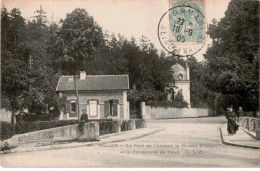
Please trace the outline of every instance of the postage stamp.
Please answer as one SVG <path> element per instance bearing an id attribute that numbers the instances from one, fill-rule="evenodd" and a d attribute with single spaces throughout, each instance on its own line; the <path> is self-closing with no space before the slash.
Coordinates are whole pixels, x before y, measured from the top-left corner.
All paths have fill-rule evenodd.
<path id="1" fill-rule="evenodd" d="M 169 5 L 170 9 L 166 12 L 162 16 L 158 25 L 158 37 L 160 42 L 164 49 L 168 51 L 168 52 L 177 56 L 183 57 L 193 55 L 197 53 L 197 52 L 201 50 L 205 43 L 206 33 L 206 23 L 204 15 L 204 0 L 188 1 L 182 1 L 170 0 Z"/>

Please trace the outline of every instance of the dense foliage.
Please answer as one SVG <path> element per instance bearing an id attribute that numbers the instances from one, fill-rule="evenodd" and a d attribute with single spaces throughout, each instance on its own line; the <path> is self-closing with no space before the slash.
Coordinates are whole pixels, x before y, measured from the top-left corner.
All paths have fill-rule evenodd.
<path id="1" fill-rule="evenodd" d="M 60 75 L 67 75 L 69 74 L 78 75 L 80 70 L 85 70 L 87 74 L 129 74 L 131 91 L 128 98 L 131 103 L 137 103 L 141 101 L 155 100 L 159 101 L 165 96 L 164 88 L 167 83 L 172 80 L 172 76 L 168 71 L 173 63 L 160 56 L 152 43 L 150 43 L 143 35 L 139 42 L 134 39 L 128 40 L 122 35 L 115 36 L 114 34 L 103 33 L 101 27 L 97 25 L 93 18 L 83 9 L 76 9 L 57 24 L 52 21 L 48 22 L 45 11 L 41 8 L 36 11 L 32 21 L 26 21 L 18 9 L 13 9 L 10 13 L 4 8 L 2 8 L 1 15 L 1 24 L 2 49 L 1 53 L 2 57 L 2 75 L 1 100 L 4 107 L 10 109 L 14 112 L 18 110 L 28 109 L 30 113 L 42 114 L 51 107 L 60 108 L 64 99 L 60 99 L 55 92 L 55 86 Z"/>
<path id="2" fill-rule="evenodd" d="M 1 132 L 0 134 L 1 140 L 7 139 L 12 137 L 13 136 L 15 132 L 14 131 L 14 125 L 10 123 L 6 122 L 2 122 L 1 120 L 0 125 Z"/>
<path id="3" fill-rule="evenodd" d="M 46 49 L 45 50 L 46 44 L 49 39 L 49 28 L 47 25 L 45 12 L 41 9 L 36 12 L 33 21 L 26 21 L 22 16 L 19 10 L 15 8 L 9 13 L 6 8 L 2 8 L 1 13 L 1 37 L 2 41 L 1 48 L 1 68 L 2 72 L 1 87 L 1 97 L 2 107 L 6 108 L 12 111 L 13 115 L 18 110 L 26 108 L 32 113 L 40 114 L 51 107 L 58 109 L 61 107 L 62 102 L 56 94 L 55 92 L 55 88 L 58 76 L 52 68 Z"/>
<path id="4" fill-rule="evenodd" d="M 80 70 L 85 70 L 87 74 L 129 74 L 130 80 L 128 98 L 132 112 L 143 101 L 156 105 L 179 107 L 186 107 L 185 102 L 181 100 L 177 102 L 166 102 L 166 95 L 165 88 L 169 82 L 174 82 L 170 70 L 172 65 L 177 61 L 185 67 L 185 61 L 172 56 L 168 57 L 163 53 L 159 53 L 152 43 L 143 36 L 137 41 L 134 37 L 129 40 L 122 35 L 114 35 L 104 31 L 84 9 L 77 8 L 58 23 L 47 20 L 46 12 L 40 7 L 31 21 L 25 20 L 18 8 L 8 12 L 6 8 L 1 8 L 1 65 L 1 106 L 10 110 L 14 113 L 18 110 L 28 109 L 30 113 L 36 113 L 36 116 L 53 107 L 58 111 L 62 106 L 64 99 L 59 98 L 55 91 L 59 76 L 71 74 L 78 75 Z M 224 18 L 209 25 L 208 33 L 213 42 L 206 53 L 204 62 L 198 62 L 192 55 L 186 61 L 190 67 L 191 91 L 191 107 L 199 107 L 212 108 L 216 110 L 222 110 L 231 105 L 236 109 L 241 105 L 245 111 L 259 111 L 259 35 L 259 0 L 231 0 Z M 140 112 L 136 111 L 137 118 L 141 118 Z"/>
<path id="5" fill-rule="evenodd" d="M 259 0 L 232 0 L 229 5 L 224 17 L 220 21 L 216 21 L 209 26 L 208 34 L 209 34 L 213 41 L 212 45 L 208 50 L 205 56 L 207 61 L 205 70 L 207 73 L 205 81 L 207 88 L 217 94 L 216 104 L 217 103 L 224 108 L 232 105 L 236 110 L 240 105 L 244 110 L 255 111 L 259 110 Z"/>

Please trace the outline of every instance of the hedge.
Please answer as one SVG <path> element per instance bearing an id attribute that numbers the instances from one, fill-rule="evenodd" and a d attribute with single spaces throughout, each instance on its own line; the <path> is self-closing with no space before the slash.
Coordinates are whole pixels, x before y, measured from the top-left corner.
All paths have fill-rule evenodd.
<path id="1" fill-rule="evenodd" d="M 14 126 L 12 126 L 12 124 L 5 122 L 1 122 L 1 140 L 7 139 L 10 138 L 15 134 L 20 134 L 30 132 L 47 129 L 64 126 L 76 124 L 80 123 L 79 122 L 78 120 L 66 120 L 62 121 L 46 121 L 28 122 L 22 122 L 15 124 L 15 133 L 13 130 Z M 88 120 L 91 121 L 103 122 L 106 121 L 112 121 L 112 119 L 101 119 L 99 120 Z"/>
<path id="2" fill-rule="evenodd" d="M 67 120 L 65 121 L 46 121 L 28 122 L 21 122 L 16 124 L 15 128 L 15 132 L 16 134 L 20 134 L 30 132 L 41 130 L 53 128 L 58 127 L 70 125 L 77 124 L 78 122 L 78 120 Z"/>
<path id="3" fill-rule="evenodd" d="M 14 125 L 11 125 L 13 124 L 6 122 L 2 121 L 0 122 L 1 126 L 1 131 L 0 136 L 1 134 L 1 140 L 7 139 L 12 137 L 14 133 Z"/>
<path id="4" fill-rule="evenodd" d="M 162 107 L 167 108 L 171 107 L 176 108 L 186 108 L 188 107 L 188 103 L 186 101 L 180 102 L 182 101 L 168 101 L 164 100 L 166 101 L 147 101 L 146 105 L 153 107 Z"/>

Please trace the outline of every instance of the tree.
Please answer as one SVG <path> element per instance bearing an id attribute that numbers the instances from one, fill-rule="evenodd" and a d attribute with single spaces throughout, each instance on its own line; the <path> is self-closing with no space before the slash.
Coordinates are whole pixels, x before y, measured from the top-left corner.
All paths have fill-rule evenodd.
<path id="1" fill-rule="evenodd" d="M 146 37 L 142 36 L 139 44 L 133 36 L 130 41 L 120 34 L 116 35 L 105 34 L 103 38 L 102 29 L 97 25 L 92 17 L 83 9 L 76 9 L 71 13 L 66 16 L 65 20 L 61 20 L 61 26 L 52 22 L 49 26 L 46 17 L 46 13 L 41 7 L 36 11 L 32 21 L 25 21 L 18 9 L 13 9 L 10 13 L 3 7 L 1 11 L 1 36 L 2 40 L 1 49 L 2 74 L 1 87 L 2 102 L 6 107 L 10 107 L 12 111 L 16 111 L 20 109 L 27 108 L 31 112 L 38 114 L 47 106 L 60 106 L 60 101 L 55 91 L 55 87 L 60 74 L 74 74 L 75 91 L 77 89 L 76 80 L 76 76 L 80 70 L 86 70 L 88 74 L 129 74 L 131 88 L 136 87 L 134 94 L 129 93 L 128 97 L 131 102 L 136 102 L 154 100 L 160 101 L 164 99 L 165 94 L 164 89 L 168 82 L 172 81 L 170 70 L 172 63 L 165 59 L 163 55 L 159 56 L 153 44 L 149 42 Z M 33 63 L 29 65 L 28 59 L 33 58 Z M 77 99 L 77 104 L 79 104 L 77 91 L 76 91 Z"/>
<path id="2" fill-rule="evenodd" d="M 227 11 L 225 13 L 225 17 L 218 22 L 210 24 L 208 33 L 213 40 L 212 46 L 208 50 L 205 55 L 205 59 L 207 60 L 208 74 L 207 78 L 205 78 L 206 86 L 211 90 L 217 93 L 221 93 L 231 104 L 236 109 L 240 106 L 242 106 L 244 110 L 252 110 L 254 111 L 259 110 L 259 56 L 259 1 L 255 0 L 232 0 L 229 4 Z"/>
<path id="3" fill-rule="evenodd" d="M 172 106 L 178 108 L 183 108 L 188 107 L 188 103 L 184 100 L 183 96 L 182 91 L 178 91 L 173 102 L 171 103 L 173 103 Z"/>
<path id="4" fill-rule="evenodd" d="M 2 46 L 1 53 L 1 94 L 5 99 L 4 105 L 7 104 L 7 106 L 3 106 L 12 111 L 12 122 L 15 115 L 15 112 L 20 109 L 22 101 L 22 96 L 24 92 L 28 90 L 27 84 L 25 79 L 28 73 L 28 69 L 24 63 L 23 59 L 26 54 L 27 48 L 23 45 L 22 41 L 24 37 L 22 31 L 25 27 L 24 19 L 21 15 L 20 11 L 15 8 L 9 13 L 4 7 L 1 11 L 1 33 L 2 43 L 1 48 Z"/>
<path id="5" fill-rule="evenodd" d="M 214 103 L 215 97 L 215 93 L 210 90 L 204 85 L 205 79 L 208 75 L 208 69 L 204 62 L 198 62 L 195 57 L 191 56 L 187 61 L 190 69 L 190 87 L 191 103 L 191 107 L 200 108 L 209 108 L 207 107 L 214 109 L 215 107 Z"/>
<path id="6" fill-rule="evenodd" d="M 55 89 L 56 84 L 54 75 L 51 68 L 46 65 L 40 64 L 42 63 L 47 64 L 43 61 L 49 57 L 45 54 L 43 59 L 40 51 L 45 51 L 45 44 L 43 39 L 35 39 L 31 33 L 40 33 L 39 29 L 32 27 L 30 23 L 26 23 L 19 10 L 15 8 L 9 13 L 4 7 L 1 11 L 1 32 L 2 41 L 1 58 L 1 95 L 4 99 L 2 101 L 2 107 L 6 108 L 12 111 L 14 117 L 14 113 L 25 108 L 29 109 L 29 112 L 33 112 L 37 114 L 41 113 L 41 110 L 46 108 L 46 104 L 59 108 L 59 99 L 56 94 Z M 28 62 L 30 55 L 34 58 L 31 66 Z M 49 36 L 45 36 L 46 40 Z"/>
<path id="7" fill-rule="evenodd" d="M 96 24 L 93 17 L 89 16 L 86 10 L 78 8 L 71 13 L 66 15 L 66 17 L 62 24 L 59 35 L 59 38 L 63 45 L 63 52 L 62 61 L 66 64 L 64 70 L 65 70 L 74 75 L 74 82 L 77 99 L 78 113 L 79 111 L 79 101 L 77 88 L 76 81 L 76 75 L 78 71 L 84 69 L 84 62 L 93 60 L 93 54 L 102 40 L 103 36 L 101 27 Z"/>
<path id="8" fill-rule="evenodd" d="M 8 48 L 9 40 L 9 36 L 8 32 L 10 25 L 10 19 L 9 15 L 10 15 L 6 8 L 3 7 L 1 10 L 1 43 L 2 41 L 1 45 L 1 49 L 2 51 L 7 49 Z"/>
<path id="9" fill-rule="evenodd" d="M 50 65 L 50 61 L 51 61 L 49 57 L 50 57 L 48 53 L 47 52 L 46 45 L 47 47 L 46 42 L 50 39 L 49 28 L 47 25 L 48 21 L 47 20 L 46 13 L 40 5 L 40 9 L 35 11 L 34 13 L 33 20 L 28 22 L 27 30 L 28 34 L 27 39 L 28 39 L 27 43 L 31 50 L 31 52 L 30 53 L 33 58 L 34 62 L 34 64 L 38 66 L 43 66 L 41 67 L 46 68 L 47 65 Z"/>
<path id="10" fill-rule="evenodd" d="M 37 24 L 38 24 L 39 28 L 47 27 L 46 26 L 47 20 L 46 13 L 43 9 L 41 5 L 40 4 L 40 9 L 35 11 L 34 13 L 36 14 L 34 17 Z"/>

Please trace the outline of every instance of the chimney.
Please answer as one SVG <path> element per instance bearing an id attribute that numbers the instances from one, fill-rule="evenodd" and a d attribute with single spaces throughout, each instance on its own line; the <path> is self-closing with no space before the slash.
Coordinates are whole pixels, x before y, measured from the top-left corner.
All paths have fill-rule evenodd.
<path id="1" fill-rule="evenodd" d="M 86 72 L 84 71 L 80 71 L 80 80 L 85 80 L 86 76 Z"/>

